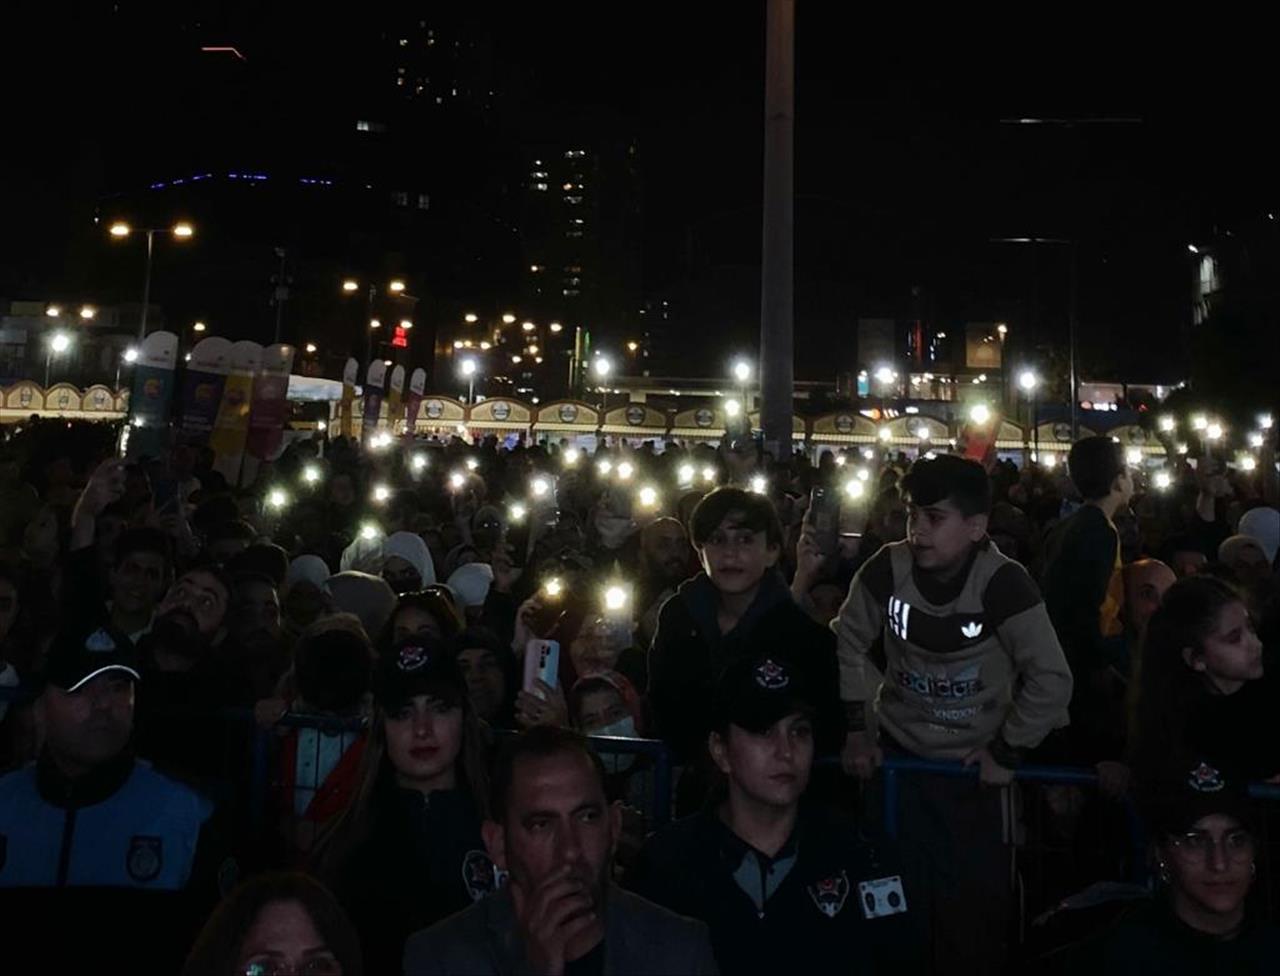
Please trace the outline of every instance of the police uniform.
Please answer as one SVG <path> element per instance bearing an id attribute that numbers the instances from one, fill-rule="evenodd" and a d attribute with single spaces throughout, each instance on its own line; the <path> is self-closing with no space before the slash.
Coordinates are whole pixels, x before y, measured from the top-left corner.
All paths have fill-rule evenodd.
<path id="1" fill-rule="evenodd" d="M 851 825 L 800 804 L 791 836 L 772 857 L 756 849 L 729 828 L 718 809 L 709 808 L 678 822 L 650 840 L 625 882 L 638 893 L 676 912 L 707 922 L 719 967 L 724 974 L 838 971 L 911 973 L 920 970 L 920 941 L 914 930 L 915 920 L 900 873 L 883 847 L 872 843 Z M 735 661 L 722 675 L 711 705 L 715 728 L 727 731 L 731 725 L 752 734 L 763 734 L 787 716 L 814 713 L 814 698 L 806 689 L 803 672 L 775 653 Z"/>
<path id="2" fill-rule="evenodd" d="M 191 878 L 201 830 L 212 815 L 212 804 L 197 792 L 153 769 L 150 764 L 127 755 L 79 780 L 67 781 L 47 758 L 0 777 L 0 887 L 59 887 L 70 886 L 145 887 L 152 890 L 181 891 Z"/>
<path id="3" fill-rule="evenodd" d="M 906 973 L 919 971 L 919 940 L 898 870 L 883 852 L 848 826 L 817 812 L 802 813 L 790 839 L 773 859 L 749 846 L 722 822 L 716 810 L 707 810 L 677 822 L 649 842 L 625 882 L 639 894 L 675 912 L 701 920 L 709 926 L 714 953 L 722 973 L 807 973 L 827 970 Z"/>
<path id="4" fill-rule="evenodd" d="M 6 921 L 7 960 L 28 959 L 51 972 L 82 965 L 86 959 L 102 970 L 163 965 L 175 970 L 194 933 L 192 926 L 208 909 L 216 893 L 214 844 L 209 841 L 214 812 L 212 803 L 198 792 L 136 758 L 129 749 L 75 777 L 66 776 L 47 747 L 38 760 L 0 777 L 0 909 Z M 137 666 L 127 637 L 105 626 L 86 635 L 60 636 L 51 649 L 45 679 L 66 694 L 74 694 L 105 672 L 119 672 L 137 681 Z M 146 918 L 149 934 L 137 939 L 118 938 L 141 918 Z M 77 919 L 77 938 L 65 938 L 66 919 Z"/>

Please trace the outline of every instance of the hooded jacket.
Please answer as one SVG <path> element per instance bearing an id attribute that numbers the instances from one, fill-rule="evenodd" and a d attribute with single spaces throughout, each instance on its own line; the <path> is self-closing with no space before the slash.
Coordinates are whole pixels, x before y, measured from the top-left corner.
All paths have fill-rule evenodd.
<path id="1" fill-rule="evenodd" d="M 700 754 L 710 730 L 708 714 L 716 682 L 727 665 L 744 654 L 766 651 L 787 657 L 804 672 L 807 687 L 820 699 L 814 721 L 819 753 L 835 751 L 842 742 L 844 725 L 838 691 L 839 678 L 834 635 L 815 622 L 796 604 L 779 572 L 766 572 L 753 603 L 731 631 L 721 635 L 717 619 L 719 592 L 704 572 L 684 583 L 659 611 L 657 629 L 648 656 L 648 695 L 656 733 L 671 747 L 676 762 L 686 762 Z"/>

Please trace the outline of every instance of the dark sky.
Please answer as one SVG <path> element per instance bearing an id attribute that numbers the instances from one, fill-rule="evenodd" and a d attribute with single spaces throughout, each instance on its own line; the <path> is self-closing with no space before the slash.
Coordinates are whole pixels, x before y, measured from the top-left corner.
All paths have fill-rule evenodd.
<path id="1" fill-rule="evenodd" d="M 984 24 L 879 23 L 842 3 L 799 3 L 796 126 L 798 306 L 802 311 L 801 357 L 817 361 L 855 315 L 903 312 L 911 284 L 926 285 L 941 317 L 975 317 L 997 306 L 1023 310 L 1034 290 L 1044 332 L 1052 334 L 1065 314 L 1067 265 L 1062 252 L 1043 251 L 1034 280 L 1026 251 L 987 243 L 993 237 L 1041 235 L 1079 240 L 1081 322 L 1095 358 L 1138 371 L 1159 339 L 1182 326 L 1189 300 L 1188 238 L 1277 207 L 1268 64 L 1240 46 L 1218 47 L 1203 36 L 1157 44 L 1148 24 L 1125 30 L 1116 24 L 1001 25 L 1009 37 Z M 253 58 L 255 85 L 228 90 L 220 111 L 243 104 L 242 145 L 274 145 L 310 128 L 359 84 L 366 28 L 392 10 L 431 9 L 431 5 L 368 3 L 325 14 L 313 5 L 243 3 L 129 4 L 47 5 L 9 23 L 4 85 L 7 119 L 1 200 L 7 217 L 0 294 L 19 298 L 41 288 L 56 291 L 71 275 L 68 239 L 83 232 L 95 198 L 188 155 L 208 136 L 186 83 L 196 48 L 222 31 Z M 602 108 L 639 134 L 644 167 L 645 283 L 654 292 L 674 288 L 690 275 L 683 256 L 690 240 L 725 244 L 709 261 L 730 266 L 730 317 L 747 342 L 758 294 L 764 2 L 495 5 L 490 15 L 496 52 L 522 106 L 550 113 Z M 1123 118 L 1134 122 L 1012 127 L 1000 120 L 1027 116 L 1056 119 Z M 189 9 L 201 9 L 201 30 L 193 29 Z"/>

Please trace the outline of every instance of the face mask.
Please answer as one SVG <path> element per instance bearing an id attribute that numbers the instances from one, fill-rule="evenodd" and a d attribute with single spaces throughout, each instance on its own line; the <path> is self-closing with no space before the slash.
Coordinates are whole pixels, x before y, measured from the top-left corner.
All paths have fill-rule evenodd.
<path id="1" fill-rule="evenodd" d="M 634 720 L 630 715 L 613 723 L 592 731 L 591 735 L 638 738 Z M 631 768 L 636 758 L 636 754 L 602 753 L 600 757 L 607 772 L 611 774 L 623 773 Z"/>

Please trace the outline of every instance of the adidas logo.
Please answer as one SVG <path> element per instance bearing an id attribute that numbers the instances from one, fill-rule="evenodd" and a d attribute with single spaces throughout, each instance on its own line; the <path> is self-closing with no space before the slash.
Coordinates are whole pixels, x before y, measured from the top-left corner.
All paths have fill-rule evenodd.
<path id="1" fill-rule="evenodd" d="M 983 630 L 983 625 L 976 621 L 972 621 L 962 626 L 961 632 L 964 637 L 971 640 L 979 637 Z"/>
<path id="2" fill-rule="evenodd" d="M 908 640 L 908 623 L 912 606 L 897 598 L 891 596 L 888 603 L 888 622 L 891 630 L 897 637 L 903 640 Z"/>

